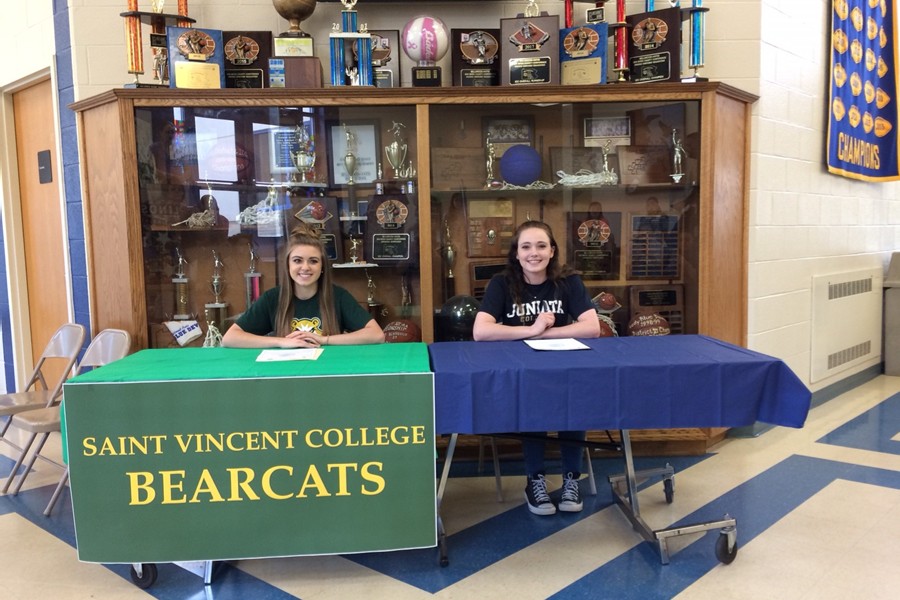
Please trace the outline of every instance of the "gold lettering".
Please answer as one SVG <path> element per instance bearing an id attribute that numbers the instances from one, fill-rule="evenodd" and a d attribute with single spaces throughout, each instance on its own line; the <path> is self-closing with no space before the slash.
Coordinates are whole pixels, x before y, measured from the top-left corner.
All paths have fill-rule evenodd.
<path id="1" fill-rule="evenodd" d="M 328 491 L 315 465 L 310 465 L 303 483 L 296 497 L 303 498 L 307 497 L 306 489 L 310 487 L 316 488 L 316 497 L 327 497 L 331 495 Z"/>
<path id="2" fill-rule="evenodd" d="M 183 480 L 186 471 L 180 470 L 174 471 L 159 471 L 162 482 L 162 504 L 179 504 L 186 503 L 187 499 L 183 493 L 177 498 L 174 497 L 173 492 L 183 492 Z"/>
<path id="3" fill-rule="evenodd" d="M 190 501 L 192 503 L 200 502 L 198 496 L 202 493 L 209 494 L 209 502 L 223 502 L 224 498 L 219 491 L 208 469 L 203 469 L 199 480 L 195 488 L 194 493 Z"/>
<path id="4" fill-rule="evenodd" d="M 254 473 L 252 469 L 248 468 L 228 468 L 231 477 L 230 481 L 231 493 L 227 501 L 238 501 L 242 500 L 238 490 L 243 491 L 247 498 L 251 500 L 258 500 L 259 497 L 249 484 L 254 478 Z M 244 476 L 242 480 L 240 474 Z"/>
<path id="5" fill-rule="evenodd" d="M 149 504 L 154 501 L 156 494 L 152 486 L 153 476 L 150 472 L 129 472 L 125 474 L 129 479 L 130 498 L 129 505 L 136 506 Z"/>
<path id="6" fill-rule="evenodd" d="M 371 472 L 376 469 L 379 473 L 383 470 L 383 463 L 377 462 L 368 462 L 363 465 L 360 473 L 362 478 L 367 481 L 375 484 L 375 490 L 370 490 L 364 484 L 361 488 L 361 493 L 365 495 L 376 495 L 381 493 L 385 487 L 385 480 L 381 475 L 377 475 Z"/>
<path id="7" fill-rule="evenodd" d="M 288 466 L 281 465 L 272 467 L 266 470 L 261 479 L 261 484 L 263 492 L 270 498 L 281 500 L 290 499 L 294 494 L 277 494 L 271 486 L 271 481 L 272 477 L 276 471 L 286 471 L 289 477 L 293 475 L 293 468 Z"/>
<path id="8" fill-rule="evenodd" d="M 355 472 L 358 468 L 357 463 L 340 463 L 336 464 L 329 464 L 327 468 L 329 472 L 336 470 L 338 471 L 338 481 L 339 485 L 338 489 L 337 496 L 349 496 L 350 494 L 347 489 L 347 470 L 351 469 Z"/>

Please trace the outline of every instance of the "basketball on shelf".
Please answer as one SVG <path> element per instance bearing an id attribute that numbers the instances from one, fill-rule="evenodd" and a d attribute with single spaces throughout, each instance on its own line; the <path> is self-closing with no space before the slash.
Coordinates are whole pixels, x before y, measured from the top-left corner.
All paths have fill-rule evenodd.
<path id="1" fill-rule="evenodd" d="M 412 320 L 405 319 L 389 322 L 384 328 L 385 341 L 388 343 L 394 343 L 417 342 L 421 341 L 421 332 L 418 326 Z"/>
<path id="2" fill-rule="evenodd" d="M 632 318 L 627 327 L 628 334 L 632 336 L 653 336 L 668 335 L 670 332 L 670 327 L 668 321 L 663 317 L 657 313 L 639 313 Z"/>
<path id="3" fill-rule="evenodd" d="M 540 154 L 533 147 L 523 144 L 518 144 L 510 147 L 503 153 L 499 163 L 500 173 L 504 181 L 509 184 L 523 187 L 533 183 L 541 178 L 542 163 Z"/>

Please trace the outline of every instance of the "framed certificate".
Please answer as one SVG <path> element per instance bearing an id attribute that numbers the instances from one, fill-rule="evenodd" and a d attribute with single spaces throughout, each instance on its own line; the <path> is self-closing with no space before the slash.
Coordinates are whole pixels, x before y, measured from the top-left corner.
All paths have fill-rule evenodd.
<path id="1" fill-rule="evenodd" d="M 379 128 L 376 120 L 370 121 L 358 121 L 332 122 L 327 124 L 327 129 L 329 168 L 329 183 L 334 186 L 352 184 L 372 184 L 377 178 L 377 167 L 379 155 Z"/>

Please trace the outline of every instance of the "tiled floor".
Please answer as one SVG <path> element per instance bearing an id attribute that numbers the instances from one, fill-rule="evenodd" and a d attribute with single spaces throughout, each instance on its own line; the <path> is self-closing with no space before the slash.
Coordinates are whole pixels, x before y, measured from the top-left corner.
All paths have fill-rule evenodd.
<path id="1" fill-rule="evenodd" d="M 737 519 L 739 551 L 733 564 L 721 565 L 714 556 L 715 533 L 679 538 L 671 543 L 671 564 L 663 565 L 650 545 L 642 542 L 613 503 L 604 477 L 620 468 L 617 461 L 599 458 L 593 462 L 600 486 L 599 495 L 586 498 L 584 513 L 534 517 L 522 506 L 520 464 L 503 462 L 505 502 L 496 502 L 493 476 L 467 474 L 464 463 L 449 483 L 444 502 L 444 521 L 449 531 L 450 566 L 438 567 L 436 550 L 243 561 L 221 567 L 207 588 L 198 577 L 171 564 L 159 565 L 159 580 L 145 592 L 128 580 L 129 565 L 104 566 L 77 562 L 68 491 L 49 519 L 41 514 L 60 472 L 54 465 L 39 464 L 18 497 L 0 497 L 0 597 L 7 599 L 90 598 L 101 600 L 136 597 L 237 599 L 300 598 L 306 599 L 387 598 L 394 600 L 430 598 L 627 598 L 733 599 L 786 598 L 801 600 L 898 598 L 900 578 L 900 378 L 881 376 L 812 410 L 805 429 L 772 428 L 755 439 L 728 439 L 705 457 L 640 460 L 638 466 L 653 466 L 669 460 L 676 468 L 675 502 L 666 505 L 660 482 L 649 482 L 639 495 L 643 517 L 653 527 L 720 519 L 726 512 Z M 7 473 L 12 464 L 0 455 L 0 473 Z"/>

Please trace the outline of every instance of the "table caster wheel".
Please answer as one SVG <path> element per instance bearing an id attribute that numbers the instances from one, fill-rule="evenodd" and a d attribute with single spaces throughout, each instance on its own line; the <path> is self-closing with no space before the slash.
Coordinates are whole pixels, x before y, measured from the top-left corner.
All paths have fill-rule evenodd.
<path id="1" fill-rule="evenodd" d="M 674 479 L 663 479 L 664 490 L 665 500 L 667 504 L 672 504 L 674 497 Z"/>
<path id="2" fill-rule="evenodd" d="M 141 572 L 140 576 L 134 566 L 132 566 L 130 571 L 131 579 L 136 586 L 142 589 L 146 589 L 154 584 L 158 576 L 158 570 L 156 565 L 152 563 L 140 564 Z"/>
<path id="3" fill-rule="evenodd" d="M 718 536 L 716 543 L 715 550 L 716 557 L 722 564 L 731 564 L 734 560 L 736 556 L 738 548 L 737 542 L 736 541 L 730 551 L 728 547 L 728 534 L 723 533 Z"/>

